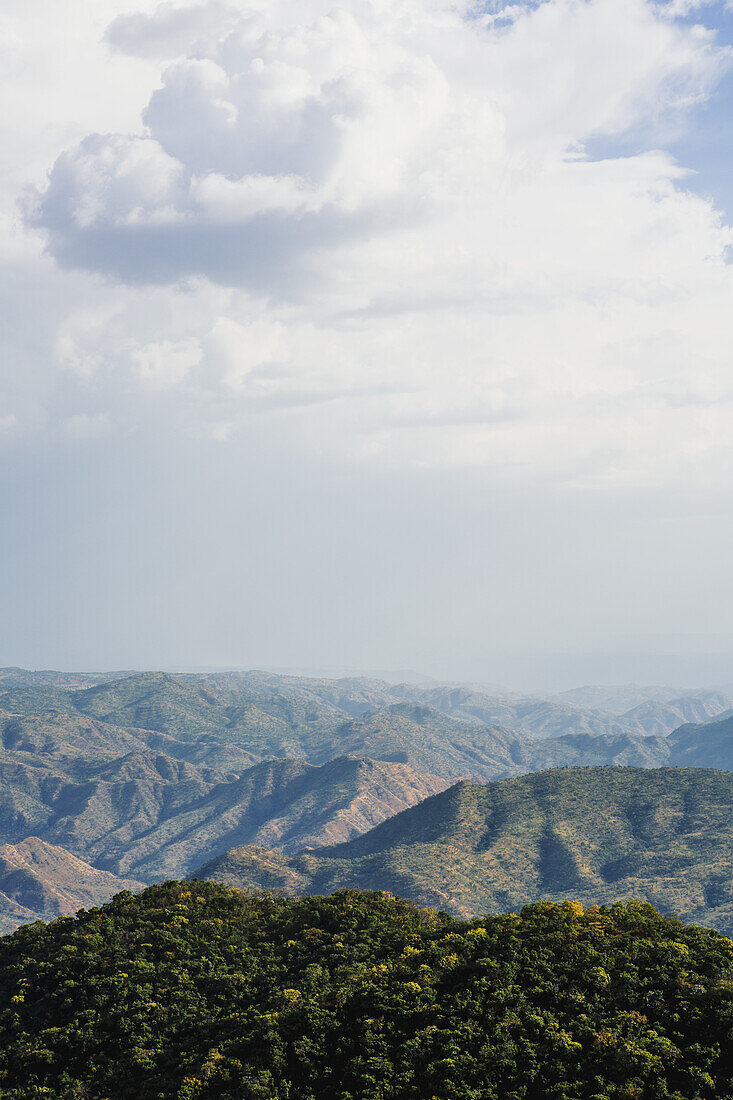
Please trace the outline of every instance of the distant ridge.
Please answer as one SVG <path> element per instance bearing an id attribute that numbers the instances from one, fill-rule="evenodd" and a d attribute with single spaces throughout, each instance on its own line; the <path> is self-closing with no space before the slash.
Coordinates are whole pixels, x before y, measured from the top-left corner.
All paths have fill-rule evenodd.
<path id="1" fill-rule="evenodd" d="M 160 670 L 98 679 L 11 669 L 0 673 L 0 845 L 17 845 L 33 837 L 110 876 L 109 890 L 117 889 L 117 878 L 146 882 L 188 875 L 232 850 L 254 845 L 258 853 L 267 850 L 267 884 L 298 890 L 321 888 L 337 864 L 294 864 L 288 860 L 321 859 L 320 848 L 347 843 L 462 778 L 478 784 L 550 769 L 589 767 L 657 768 L 663 766 L 733 768 L 733 715 L 720 714 L 711 722 L 682 725 L 671 733 L 647 735 L 644 726 L 717 711 L 732 701 L 722 693 L 700 692 L 647 700 L 637 718 L 580 708 L 565 700 L 493 695 L 472 684 L 393 684 L 369 678 L 309 679 L 256 672 L 174 675 Z M 402 856 L 379 871 L 397 892 L 426 891 L 431 881 L 425 867 L 404 869 Z M 472 909 L 472 896 L 465 883 L 454 889 L 442 866 L 436 866 L 434 904 Z M 4 926 L 52 911 L 42 897 L 36 910 L 11 891 L 3 900 Z M 528 898 L 543 887 L 547 876 L 521 878 L 521 866 L 509 874 Z M 49 857 L 43 881 L 50 890 L 68 873 L 60 856 L 55 864 Z M 609 885 L 600 865 L 582 879 L 596 890 Z M 248 882 L 261 880 L 262 859 L 249 853 Z M 712 876 L 708 898 L 721 896 L 719 882 Z M 630 876 L 628 890 L 652 888 Z M 662 864 L 655 864 L 664 883 L 670 878 Z M 464 860 L 468 869 L 476 857 L 469 851 Z"/>
<path id="2" fill-rule="evenodd" d="M 258 842 L 290 851 L 348 840 L 392 815 L 445 788 L 448 781 L 434 775 L 419 774 L 405 764 L 342 757 L 321 766 L 285 759 L 261 762 L 239 774 L 228 774 L 152 752 L 136 752 L 111 761 L 100 760 L 92 774 L 80 782 L 53 761 L 3 763 L 0 753 L 0 838 L 16 844 L 30 834 L 116 875 L 149 881 L 185 875 L 202 862 L 236 844 Z"/>

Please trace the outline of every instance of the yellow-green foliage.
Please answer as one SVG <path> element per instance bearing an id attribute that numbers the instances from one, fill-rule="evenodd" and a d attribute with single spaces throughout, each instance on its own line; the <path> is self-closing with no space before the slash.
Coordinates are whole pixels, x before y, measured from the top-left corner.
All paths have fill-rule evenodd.
<path id="1" fill-rule="evenodd" d="M 718 934 L 662 918 L 646 903 L 593 906 L 539 902 L 518 913 L 467 922 L 408 904 L 387 894 L 350 891 L 302 900 L 250 895 L 202 882 L 153 886 L 140 895 L 120 894 L 108 906 L 48 925 L 32 924 L 0 942 L 0 1098 L 85 1097 L 91 1100 L 428 1100 L 729 1100 L 733 1095 L 733 943 Z"/>

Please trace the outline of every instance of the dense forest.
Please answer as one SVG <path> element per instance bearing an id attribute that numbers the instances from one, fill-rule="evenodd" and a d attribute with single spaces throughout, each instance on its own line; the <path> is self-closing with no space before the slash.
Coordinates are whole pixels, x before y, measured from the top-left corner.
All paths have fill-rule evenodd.
<path id="1" fill-rule="evenodd" d="M 646 903 L 625 903 L 604 907 L 538 902 L 517 913 L 464 922 L 381 893 L 348 892 L 299 900 L 246 893 L 194 880 L 151 887 L 139 895 L 120 893 L 110 904 L 47 924 L 33 923 L 0 941 L 0 1096 L 5 1100 L 73 1097 L 148 1100 L 503 1100 L 724 1100 L 733 1096 L 733 943 L 717 933 L 661 917 Z"/>

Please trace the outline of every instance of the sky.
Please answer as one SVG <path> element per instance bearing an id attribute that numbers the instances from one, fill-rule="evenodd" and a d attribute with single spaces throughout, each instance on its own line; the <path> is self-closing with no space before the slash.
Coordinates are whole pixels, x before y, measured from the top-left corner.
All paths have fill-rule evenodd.
<path id="1" fill-rule="evenodd" d="M 733 12 L 730 5 L 682 0 L 544 0 L 480 3 L 463 0 L 172 0 L 4 0 L 0 20 L 0 562 L 0 664 L 69 669 L 242 667 L 418 670 L 432 676 L 552 690 L 587 682 L 733 683 Z"/>

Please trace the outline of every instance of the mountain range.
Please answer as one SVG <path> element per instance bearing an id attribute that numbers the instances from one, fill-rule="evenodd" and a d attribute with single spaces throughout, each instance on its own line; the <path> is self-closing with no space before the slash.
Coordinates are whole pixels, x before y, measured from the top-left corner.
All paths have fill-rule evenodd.
<path id="1" fill-rule="evenodd" d="M 534 767 L 530 742 L 568 737 L 606 737 L 610 746 L 635 744 L 631 739 L 665 736 L 684 723 L 713 721 L 733 712 L 733 698 L 712 690 L 638 705 L 621 716 L 580 708 L 564 701 L 511 696 L 492 696 L 466 685 L 396 685 L 364 679 L 334 681 L 281 677 L 266 672 L 173 676 L 163 673 L 130 674 L 82 687 L 60 686 L 50 681 L 65 674 L 11 672 L 0 676 L 0 732 L 4 749 L 65 758 L 74 756 L 115 757 L 134 751 L 157 751 L 189 762 L 237 772 L 259 760 L 281 757 L 301 758 L 318 765 L 345 754 L 397 761 L 453 779 L 473 774 L 492 779 L 512 768 L 525 771 Z M 72 684 L 83 677 L 66 677 Z"/>
<path id="2" fill-rule="evenodd" d="M 282 847 L 286 852 L 346 840 L 447 786 L 445 779 L 417 773 L 403 764 L 341 757 L 320 767 L 288 759 L 262 762 L 234 778 L 156 754 L 126 756 L 99 769 L 95 777 L 73 782 L 49 765 L 0 764 L 0 839 L 14 844 L 32 835 L 114 874 L 153 881 L 187 874 L 201 862 L 202 852 L 212 856 L 236 844 L 258 842 Z"/>
<path id="3" fill-rule="evenodd" d="M 623 771 L 664 766 L 733 769 L 733 700 L 719 691 L 689 693 L 657 688 L 581 689 L 580 697 L 595 702 L 595 709 L 576 706 L 573 694 L 549 700 L 486 693 L 480 685 L 394 684 L 366 678 L 310 679 L 255 672 L 172 675 L 163 673 L 73 674 L 0 669 L 0 844 L 5 846 L 9 878 L 0 880 L 0 918 L 3 927 L 69 909 L 77 898 L 101 898 L 124 886 L 189 875 L 232 851 L 258 850 L 251 881 L 297 889 L 311 880 L 288 861 L 316 858 L 299 852 L 348 844 L 405 810 L 427 804 L 457 780 L 469 779 L 472 786 L 552 769 L 623 766 Z M 436 890 L 456 912 L 464 912 L 466 898 L 436 878 Z M 670 733 L 647 733 L 646 726 L 664 730 L 673 719 L 704 714 L 714 718 L 703 724 L 684 724 Z M 33 844 L 33 859 L 23 872 L 12 863 L 30 858 L 23 844 Z M 627 702 L 635 704 L 622 713 L 611 713 Z M 321 888 L 318 869 L 311 888 Z"/>

